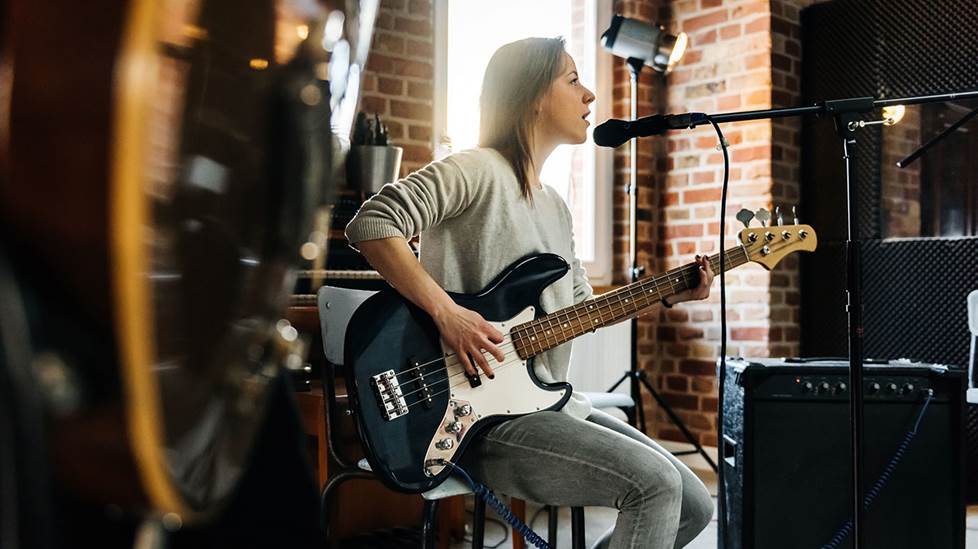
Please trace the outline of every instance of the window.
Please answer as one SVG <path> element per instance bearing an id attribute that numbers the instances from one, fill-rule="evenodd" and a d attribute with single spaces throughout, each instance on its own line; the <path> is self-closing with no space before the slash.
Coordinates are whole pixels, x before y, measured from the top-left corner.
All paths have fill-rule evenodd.
<path id="1" fill-rule="evenodd" d="M 978 133 L 978 122 L 973 118 L 924 154 L 921 160 L 921 236 L 949 237 L 978 236 Z M 921 125 L 924 139 L 929 139 L 943 131 L 978 107 L 975 101 L 923 104 Z"/>
<path id="2" fill-rule="evenodd" d="M 503 44 L 531 36 L 565 37 L 568 52 L 573 56 L 583 83 L 595 92 L 597 99 L 591 106 L 592 128 L 595 121 L 608 119 L 611 114 L 611 56 L 599 50 L 598 36 L 611 21 L 611 0 L 496 0 L 492 2 L 478 2 L 466 0 L 435 0 L 435 119 L 434 146 L 436 159 L 456 150 L 463 150 L 477 145 L 479 117 L 478 100 L 485 67 L 494 51 Z M 596 148 L 590 138 L 580 146 L 561 146 L 549 157 L 540 178 L 559 191 L 567 202 L 573 216 L 576 254 L 584 262 L 593 284 L 608 284 L 611 279 L 611 207 L 612 159 L 611 150 Z"/>

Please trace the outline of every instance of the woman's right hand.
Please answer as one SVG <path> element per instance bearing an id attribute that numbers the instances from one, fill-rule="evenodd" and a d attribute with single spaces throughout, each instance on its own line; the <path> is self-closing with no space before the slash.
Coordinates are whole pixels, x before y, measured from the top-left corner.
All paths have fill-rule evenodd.
<path id="1" fill-rule="evenodd" d="M 494 378 L 494 372 L 486 357 L 485 351 L 502 363 L 505 359 L 503 351 L 496 346 L 504 341 L 503 334 L 476 312 L 453 303 L 443 312 L 433 317 L 441 336 L 447 346 L 454 351 L 465 370 L 471 376 L 477 375 L 476 364 L 490 379 Z"/>

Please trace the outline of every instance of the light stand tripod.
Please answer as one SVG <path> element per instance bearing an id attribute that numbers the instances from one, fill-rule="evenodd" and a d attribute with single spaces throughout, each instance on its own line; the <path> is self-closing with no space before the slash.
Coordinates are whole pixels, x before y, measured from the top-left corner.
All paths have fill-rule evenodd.
<path id="1" fill-rule="evenodd" d="M 636 411 L 632 417 L 634 424 L 637 415 L 638 428 L 644 433 L 646 429 L 645 415 L 642 400 L 641 387 L 644 386 L 651 396 L 679 430 L 688 442 L 694 446 L 693 450 L 673 452 L 674 455 L 687 455 L 699 453 L 716 473 L 718 469 L 717 465 L 668 404 L 655 389 L 648 379 L 646 371 L 638 368 L 637 354 L 638 318 L 631 319 L 630 368 L 612 386 L 607 392 L 613 392 L 626 379 L 630 380 L 630 395 L 636 406 Z M 629 253 L 630 265 L 629 274 L 631 283 L 637 282 L 645 269 L 637 264 L 637 192 L 638 188 L 637 175 L 637 139 L 631 139 L 630 147 L 629 182 L 625 190 L 629 196 Z M 637 92 L 638 78 L 644 63 L 641 59 L 630 58 L 626 60 L 630 72 L 630 110 L 631 120 L 637 120 Z"/>

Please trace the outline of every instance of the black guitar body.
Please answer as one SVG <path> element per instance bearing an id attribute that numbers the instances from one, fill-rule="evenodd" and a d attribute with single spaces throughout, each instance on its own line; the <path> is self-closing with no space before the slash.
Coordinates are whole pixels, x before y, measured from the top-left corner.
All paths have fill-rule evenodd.
<path id="1" fill-rule="evenodd" d="M 351 318 L 345 337 L 345 371 L 351 408 L 371 467 L 388 487 L 402 492 L 419 493 L 432 489 L 450 476 L 450 467 L 433 476 L 426 475 L 424 465 L 426 453 L 446 414 L 450 395 L 446 389 L 443 353 L 437 328 L 429 316 L 392 289 L 379 292 L 364 302 Z M 570 266 L 560 257 L 552 253 L 528 256 L 514 263 L 476 295 L 449 293 L 458 304 L 481 314 L 489 322 L 499 322 L 509 320 L 532 305 L 536 316 L 544 315 L 539 302 L 540 295 L 545 288 L 566 274 Z M 416 395 L 405 396 L 411 412 L 388 421 L 385 417 L 372 382 L 374 376 L 390 370 L 399 373 L 435 360 L 422 370 L 436 386 L 426 407 Z M 522 414 L 481 417 L 468 431 L 456 450 L 456 460 L 477 434 L 489 427 Z M 551 391 L 564 391 L 565 395 L 551 409 L 560 409 L 570 396 L 570 387 L 568 383 L 544 384 L 532 372 L 533 360 L 529 359 L 526 364 L 530 378 L 541 388 Z M 416 389 L 412 383 L 402 384 L 402 393 L 408 395 Z M 482 383 L 493 383 L 482 376 Z"/>

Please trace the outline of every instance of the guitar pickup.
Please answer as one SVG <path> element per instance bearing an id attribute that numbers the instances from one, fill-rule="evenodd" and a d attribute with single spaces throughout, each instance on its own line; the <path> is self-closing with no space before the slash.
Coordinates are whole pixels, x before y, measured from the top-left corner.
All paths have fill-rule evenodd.
<path id="1" fill-rule="evenodd" d="M 469 382 L 471 388 L 480 387 L 482 383 L 480 377 L 478 373 L 474 374 L 470 374 L 466 371 L 465 375 Z"/>
<path id="2" fill-rule="evenodd" d="M 426 409 L 431 409 L 433 402 L 431 389 L 427 382 L 420 362 L 416 359 L 412 357 L 409 361 L 409 369 L 411 376 L 413 382 L 417 388 L 417 393 L 419 394 L 421 405 Z"/>

